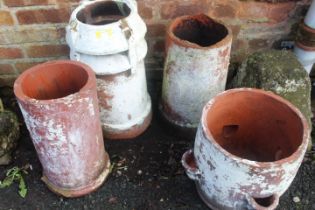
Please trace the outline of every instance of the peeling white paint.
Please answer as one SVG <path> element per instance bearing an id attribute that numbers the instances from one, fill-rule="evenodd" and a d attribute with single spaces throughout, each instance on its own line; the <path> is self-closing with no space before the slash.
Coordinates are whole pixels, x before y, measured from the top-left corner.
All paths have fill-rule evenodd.
<path id="1" fill-rule="evenodd" d="M 142 61 L 138 64 L 136 73 L 131 75 L 127 78 L 123 77 L 117 77 L 114 81 L 109 83 L 98 78 L 98 92 L 102 92 L 106 95 L 113 96 L 106 100 L 107 104 L 110 108 L 100 105 L 100 112 L 102 125 L 104 129 L 111 128 L 117 130 L 125 130 L 130 128 L 136 125 L 141 125 L 145 119 L 151 111 L 151 100 L 149 95 L 147 91 L 147 86 L 145 77 L 145 73 L 144 62 Z M 100 98 L 100 102 L 105 99 Z M 104 94 L 98 94 L 102 96 Z"/>
<path id="2" fill-rule="evenodd" d="M 168 50 L 164 70 L 162 96 L 162 105 L 161 107 L 164 117 L 173 123 L 185 127 L 197 127 L 199 122 L 203 106 L 212 98 L 219 93 L 225 90 L 230 54 L 231 41 L 221 47 L 210 49 L 197 49 L 180 46 L 174 43 L 171 44 Z M 167 108 L 163 107 L 166 102 L 169 107 L 178 116 L 183 120 L 174 119 L 170 113 L 166 112 Z M 222 52 L 226 52 L 226 56 L 222 56 Z"/>
<path id="3" fill-rule="evenodd" d="M 99 121 L 98 106 L 94 106 L 96 98 L 88 97 L 80 98 L 75 94 L 60 99 L 56 99 L 56 104 L 52 101 L 49 103 L 41 103 L 41 101 L 31 99 L 26 102 L 18 102 L 26 124 L 29 131 L 41 163 L 43 167 L 43 173 L 53 185 L 64 188 L 78 188 L 82 186 L 90 184 L 91 176 L 96 176 L 102 166 L 99 160 L 103 161 L 105 150 L 98 150 L 104 147 Z M 94 164 L 98 161 L 97 165 Z M 62 109 L 58 105 L 63 107 Z M 89 157 L 94 156 L 94 158 Z"/>

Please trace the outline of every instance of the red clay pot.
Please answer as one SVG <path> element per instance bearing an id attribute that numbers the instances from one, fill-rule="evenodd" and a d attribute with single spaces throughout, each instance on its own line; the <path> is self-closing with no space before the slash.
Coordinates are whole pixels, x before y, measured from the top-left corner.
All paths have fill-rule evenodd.
<path id="1" fill-rule="evenodd" d="M 200 15 L 184 16 L 176 18 L 170 25 L 167 31 L 166 38 L 166 56 L 163 75 L 162 94 L 160 106 L 162 117 L 177 127 L 189 129 L 197 129 L 204 104 L 219 93 L 225 90 L 232 40 L 232 31 L 222 23 L 204 14 L 198 14 Z"/>
<path id="2" fill-rule="evenodd" d="M 95 190 L 103 183 L 109 172 L 110 161 L 104 147 L 102 132 L 100 123 L 98 102 L 96 88 L 96 79 L 93 71 L 86 65 L 79 62 L 71 61 L 54 61 L 35 66 L 21 74 L 14 84 L 14 91 L 24 117 L 25 122 L 32 138 L 34 145 L 43 168 L 43 180 L 52 191 L 66 197 L 78 197 L 89 193 Z"/>
<path id="3" fill-rule="evenodd" d="M 211 209 L 226 210 L 244 209 L 271 210 L 276 209 L 280 197 L 289 187 L 298 171 L 305 154 L 310 138 L 310 131 L 307 121 L 301 112 L 288 101 L 273 93 L 261 90 L 248 88 L 241 88 L 226 91 L 216 96 L 205 105 L 196 137 L 194 149 L 186 152 L 183 156 L 182 163 L 188 176 L 196 182 L 198 192 L 203 200 Z"/>

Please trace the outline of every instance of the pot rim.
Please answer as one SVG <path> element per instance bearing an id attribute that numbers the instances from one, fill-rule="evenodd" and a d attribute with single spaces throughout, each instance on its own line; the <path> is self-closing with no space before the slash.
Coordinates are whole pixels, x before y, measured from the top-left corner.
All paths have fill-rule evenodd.
<path id="1" fill-rule="evenodd" d="M 221 21 L 211 17 L 203 13 L 199 13 L 201 14 L 191 15 L 187 15 L 178 17 L 173 20 L 169 26 L 166 33 L 169 38 L 178 45 L 181 46 L 188 48 L 191 48 L 203 50 L 207 50 L 217 48 L 219 48 L 227 44 L 232 41 L 232 32 L 230 28 L 228 27 Z M 174 29 L 180 22 L 184 20 L 188 20 L 199 16 L 205 16 L 209 18 L 216 23 L 223 25 L 227 30 L 227 35 L 222 39 L 218 42 L 209 46 L 201 46 L 192 42 L 186 41 L 188 40 L 183 40 L 179 38 L 173 33 Z"/>
<path id="2" fill-rule="evenodd" d="M 293 162 L 292 160 L 297 159 L 303 151 L 307 149 L 309 139 L 310 137 L 309 126 L 306 119 L 299 109 L 295 107 L 292 103 L 270 91 L 260 90 L 262 89 L 248 88 L 237 88 L 233 89 L 227 90 L 219 94 L 209 101 L 203 109 L 201 120 L 201 125 L 204 133 L 208 141 L 212 143 L 221 153 L 235 161 L 241 162 L 241 163 L 255 167 L 260 166 L 258 167 L 268 168 L 275 165 L 281 165 L 287 163 Z M 232 93 L 242 92 L 243 91 L 248 91 L 256 93 L 265 95 L 274 99 L 277 101 L 287 105 L 296 115 L 300 117 L 303 128 L 303 139 L 301 143 L 297 149 L 289 156 L 285 158 L 276 161 L 270 162 L 263 162 L 255 161 L 239 157 L 229 152 L 219 145 L 215 140 L 207 126 L 207 114 L 208 112 L 219 97 L 226 96 Z"/>
<path id="3" fill-rule="evenodd" d="M 96 1 L 91 1 L 84 3 L 83 3 L 76 8 L 73 12 L 70 19 L 70 25 L 72 21 L 75 21 L 79 24 L 88 28 L 93 29 L 97 29 L 111 27 L 115 25 L 119 25 L 118 26 L 123 22 L 126 22 L 127 20 L 128 19 L 136 14 L 136 12 L 134 8 L 130 3 L 131 2 L 126 2 L 122 0 L 94 0 Z M 121 2 L 125 4 L 129 7 L 130 11 L 129 15 L 119 20 L 108 24 L 100 25 L 95 25 L 84 23 L 77 18 L 77 14 L 81 11 L 86 8 L 86 6 L 97 3 L 98 2 L 111 2 Z"/>
<path id="4" fill-rule="evenodd" d="M 44 105 L 47 104 L 62 102 L 66 99 L 83 92 L 87 91 L 95 86 L 94 84 L 96 84 L 96 80 L 95 75 L 92 69 L 87 65 L 83 63 L 77 61 L 67 60 L 58 60 L 54 61 L 51 61 L 36 65 L 30 68 L 25 71 L 15 80 L 14 87 L 14 91 L 15 95 L 18 99 L 19 100 L 26 102 L 26 101 L 30 101 L 35 102 L 35 103 Z M 67 95 L 66 96 L 54 99 L 47 99 L 41 100 L 30 97 L 25 94 L 21 86 L 22 86 L 22 82 L 24 81 L 25 77 L 34 72 L 43 70 L 44 69 L 48 66 L 52 65 L 56 65 L 56 64 L 60 65 L 61 64 L 69 64 L 74 65 L 81 68 L 85 71 L 87 75 L 87 79 L 85 83 L 80 90 L 75 93 Z"/>
<path id="5" fill-rule="evenodd" d="M 305 51 L 310 52 L 314 52 L 315 51 L 315 47 L 312 47 L 304 45 L 302 42 L 298 41 L 296 41 L 295 44 L 295 46 L 299 48 L 304 50 Z"/>
<path id="6" fill-rule="evenodd" d="M 303 21 L 306 19 L 303 19 L 300 24 L 300 27 L 306 31 L 310 32 L 311 33 L 315 34 L 315 29 L 310 27 L 311 26 L 309 26 Z"/>

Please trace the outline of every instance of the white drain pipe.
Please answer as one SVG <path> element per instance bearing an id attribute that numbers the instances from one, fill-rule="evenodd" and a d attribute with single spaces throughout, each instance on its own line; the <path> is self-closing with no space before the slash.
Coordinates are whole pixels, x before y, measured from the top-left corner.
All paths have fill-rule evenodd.
<path id="1" fill-rule="evenodd" d="M 313 0 L 311 5 L 304 20 L 304 23 L 301 24 L 300 27 L 298 34 L 298 37 L 295 45 L 294 52 L 297 57 L 308 73 L 310 73 L 312 69 L 315 62 L 315 0 Z"/>

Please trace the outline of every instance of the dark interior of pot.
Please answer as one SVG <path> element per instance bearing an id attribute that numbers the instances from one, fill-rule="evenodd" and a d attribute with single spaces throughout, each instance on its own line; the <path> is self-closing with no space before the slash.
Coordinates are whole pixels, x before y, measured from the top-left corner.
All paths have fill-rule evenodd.
<path id="1" fill-rule="evenodd" d="M 21 87 L 24 94 L 31 98 L 39 100 L 45 100 L 56 99 L 61 98 L 80 91 L 84 87 L 88 80 L 88 74 L 85 69 L 80 66 L 74 64 L 66 63 L 58 63 L 54 64 L 50 64 L 45 66 L 42 65 L 42 68 L 37 68 L 27 75 L 24 78 L 21 82 Z"/>
<path id="2" fill-rule="evenodd" d="M 198 45 L 202 47 L 208 47 L 217 43 L 225 38 L 228 34 L 228 29 L 223 25 L 215 21 L 209 17 L 203 14 L 199 15 L 186 17 L 177 21 L 175 21 L 171 29 L 174 35 L 178 38 Z"/>
<path id="3" fill-rule="evenodd" d="M 259 205 L 263 207 L 268 207 L 272 205 L 275 201 L 275 199 L 274 195 L 272 195 L 267 197 L 261 198 L 254 198 L 254 201 Z"/>
<path id="4" fill-rule="evenodd" d="M 243 91 L 232 92 L 219 96 L 207 112 L 207 126 L 215 140 L 220 146 L 233 155 L 250 160 L 262 162 L 273 162 L 291 156 L 298 148 L 302 144 L 304 129 L 302 120 L 295 111 L 290 108 L 287 104 L 261 92 Z"/>
<path id="5" fill-rule="evenodd" d="M 102 25 L 112 23 L 129 16 L 129 15 L 131 11 L 129 7 L 124 3 L 123 2 L 105 1 L 100 1 L 89 5 L 85 7 L 85 8 L 78 12 L 77 17 L 78 20 L 84 23 L 92 25 Z"/>

